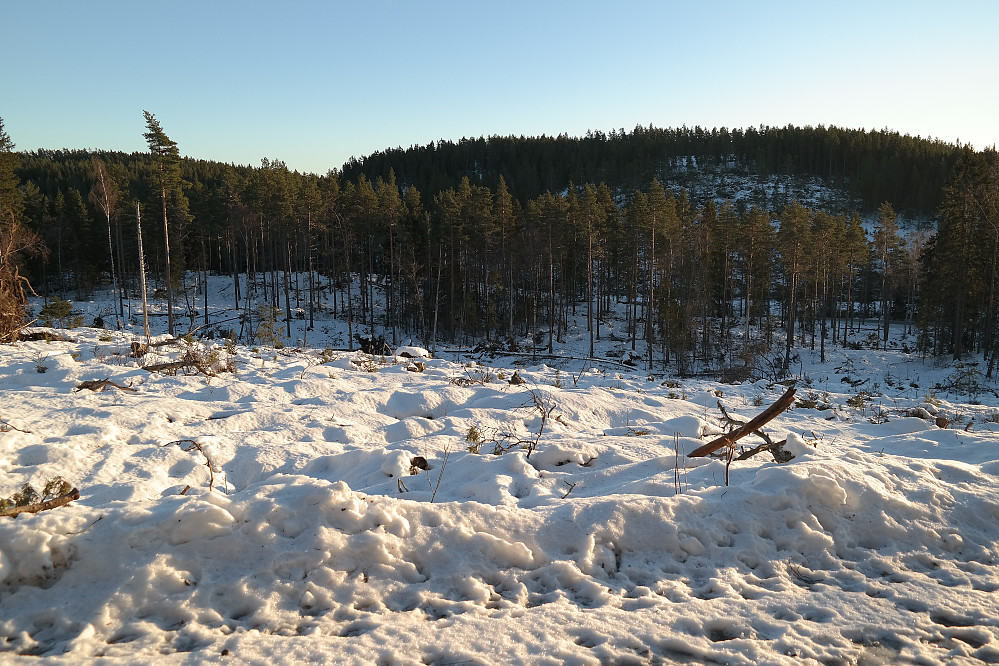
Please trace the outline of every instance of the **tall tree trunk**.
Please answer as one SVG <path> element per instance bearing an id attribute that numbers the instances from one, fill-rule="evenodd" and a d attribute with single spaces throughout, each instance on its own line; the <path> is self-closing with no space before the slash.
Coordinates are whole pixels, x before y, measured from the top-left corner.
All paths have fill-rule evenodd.
<path id="1" fill-rule="evenodd" d="M 168 317 L 168 331 L 171 336 L 174 336 L 173 289 L 170 253 L 169 231 L 167 207 L 166 187 L 163 164 L 160 165 L 161 177 L 161 195 L 164 229 L 164 240 L 166 282 Z"/>
<path id="2" fill-rule="evenodd" d="M 145 264 L 142 241 L 141 218 L 140 205 L 136 201 L 137 229 L 138 253 L 139 265 L 141 298 L 142 298 L 143 323 L 144 331 L 148 344 L 151 336 L 149 323 L 145 269 Z"/>
<path id="3" fill-rule="evenodd" d="M 291 340 L 292 333 L 291 328 L 292 315 L 290 305 L 290 289 L 291 255 L 291 245 L 290 241 L 286 240 L 285 245 L 285 266 L 283 282 L 285 297 L 286 327 L 287 337 Z"/>

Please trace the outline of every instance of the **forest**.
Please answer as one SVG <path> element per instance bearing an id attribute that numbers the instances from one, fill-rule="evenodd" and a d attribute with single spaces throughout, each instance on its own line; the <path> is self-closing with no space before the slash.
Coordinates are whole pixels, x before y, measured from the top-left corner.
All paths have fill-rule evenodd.
<path id="1" fill-rule="evenodd" d="M 884 346 L 899 339 L 912 352 L 963 359 L 980 354 L 992 375 L 999 346 L 999 163 L 996 153 L 891 132 L 808 127 L 724 129 L 636 127 L 634 131 L 590 132 L 584 137 L 489 137 L 379 152 L 322 175 L 294 172 L 278 159 L 263 159 L 258 168 L 185 158 L 152 113 L 146 113 L 148 153 L 46 149 L 18 153 L 0 120 L 0 287 L 5 318 L 0 335 L 12 339 L 24 323 L 21 308 L 30 289 L 46 297 L 85 299 L 98 287 L 119 293 L 117 318 L 136 317 L 136 294 L 166 299 L 171 333 L 215 324 L 197 320 L 197 285 L 209 274 L 232 276 L 238 335 L 250 340 L 266 324 L 306 317 L 311 325 L 328 316 L 348 321 L 351 340 L 412 339 L 431 349 L 441 342 L 516 350 L 525 338 L 550 351 L 576 316 L 585 317 L 591 342 L 613 334 L 630 343 L 635 362 L 657 372 L 738 374 L 763 362 L 786 374 L 797 349 L 856 344 Z M 740 182 L 767 183 L 763 190 L 730 197 L 703 187 L 706 172 L 738 191 Z M 814 201 L 793 196 L 793 185 L 809 181 L 843 195 Z M 932 221 L 921 229 L 901 224 L 903 217 Z"/>

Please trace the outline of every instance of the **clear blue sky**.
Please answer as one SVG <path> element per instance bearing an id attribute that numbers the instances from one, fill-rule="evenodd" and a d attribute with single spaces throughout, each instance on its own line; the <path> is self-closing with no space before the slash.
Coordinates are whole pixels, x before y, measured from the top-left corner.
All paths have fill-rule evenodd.
<path id="1" fill-rule="evenodd" d="M 144 151 L 142 109 L 153 112 L 184 155 L 257 166 L 263 157 L 283 160 L 292 169 L 322 173 L 377 150 L 466 136 L 584 134 L 588 130 L 633 129 L 636 125 L 725 127 L 818 125 L 891 130 L 984 148 L 999 143 L 999 4 L 996 0 L 933 2 L 775 2 L 647 1 L 481 2 L 385 1 L 129 0 L 0 0 L 0 117 L 19 151 L 41 148 L 91 148 Z"/>

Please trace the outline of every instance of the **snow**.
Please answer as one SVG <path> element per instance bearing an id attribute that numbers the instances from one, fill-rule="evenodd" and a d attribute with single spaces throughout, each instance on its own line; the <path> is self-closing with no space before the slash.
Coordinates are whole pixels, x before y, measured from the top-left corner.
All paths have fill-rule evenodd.
<path id="1" fill-rule="evenodd" d="M 223 656 L 254 663 L 309 661 L 364 664 L 923 663 L 999 662 L 999 401 L 986 389 L 979 405 L 931 388 L 955 369 L 890 351 L 831 350 L 824 365 L 803 349 L 799 397 L 815 391 L 831 409 L 794 407 L 763 428 L 796 456 L 781 466 L 765 454 L 731 464 L 726 487 L 726 461 L 682 456 L 722 431 L 718 400 L 733 418 L 752 418 L 787 388 L 762 381 L 736 385 L 626 373 L 617 368 L 501 364 L 419 353 L 379 356 L 180 341 L 155 348 L 155 360 L 128 357 L 133 334 L 82 328 L 66 332 L 74 342 L 24 342 L 0 347 L 0 497 L 60 475 L 81 491 L 81 499 L 61 508 L 0 520 L 0 660 L 38 654 L 55 663 L 105 658 L 117 663 L 214 661 Z M 141 364 L 178 359 L 187 348 L 231 358 L 236 373 L 170 375 L 145 371 Z M 884 387 L 862 408 L 846 404 L 858 392 L 840 379 L 846 376 Z M 84 380 L 105 379 L 135 390 L 74 390 Z M 928 417 L 930 408 L 952 420 L 945 430 Z M 526 384 L 509 384 L 515 366 Z M 555 407 L 544 419 L 537 402 Z"/>

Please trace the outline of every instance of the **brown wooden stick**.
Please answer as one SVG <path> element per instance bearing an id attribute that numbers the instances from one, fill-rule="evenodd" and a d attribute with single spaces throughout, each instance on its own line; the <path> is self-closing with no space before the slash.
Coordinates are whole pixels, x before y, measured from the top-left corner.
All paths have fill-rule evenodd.
<path id="1" fill-rule="evenodd" d="M 65 505 L 80 498 L 80 494 L 79 490 L 74 488 L 71 492 L 46 501 L 18 507 L 10 507 L 0 511 L 0 517 L 7 516 L 14 517 L 21 513 L 35 513 Z"/>
<path id="2" fill-rule="evenodd" d="M 795 388 L 792 386 L 776 401 L 769 407 L 743 426 L 696 449 L 688 454 L 688 457 L 704 457 L 723 447 L 732 445 L 736 441 L 754 432 L 786 410 L 793 403 Z"/>
<path id="3" fill-rule="evenodd" d="M 8 432 L 13 430 L 27 434 L 31 434 L 31 431 L 24 430 L 16 427 L 4 420 L 0 420 L 0 433 Z"/>
<path id="4" fill-rule="evenodd" d="M 78 385 L 74 390 L 76 392 L 87 389 L 97 392 L 101 392 L 108 386 L 112 386 L 122 391 L 135 392 L 137 391 L 130 387 L 120 385 L 109 379 L 105 379 L 101 380 L 87 380 Z"/>

